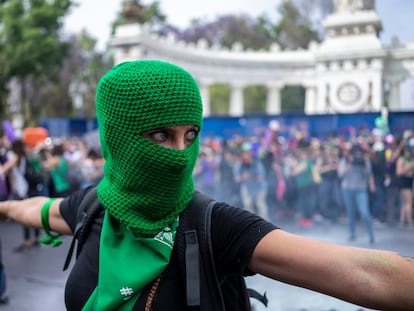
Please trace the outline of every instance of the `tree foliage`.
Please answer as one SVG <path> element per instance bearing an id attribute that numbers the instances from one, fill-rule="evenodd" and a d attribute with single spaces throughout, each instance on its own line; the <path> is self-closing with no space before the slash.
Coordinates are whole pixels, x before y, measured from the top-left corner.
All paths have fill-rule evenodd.
<path id="1" fill-rule="evenodd" d="M 28 121 L 33 118 L 31 114 L 31 106 L 32 98 L 27 95 L 30 89 L 34 90 L 33 86 L 39 86 L 44 79 L 55 80 L 59 78 L 58 74 L 58 70 L 68 50 L 68 45 L 60 40 L 59 33 L 63 23 L 62 19 L 68 11 L 72 4 L 70 0 L 9 0 L 2 3 L 0 7 L 0 49 L 1 57 L 8 60 L 1 68 L 3 77 L 0 82 L 3 83 L 2 88 L 5 88 L 5 84 L 13 77 L 17 79 L 21 88 L 20 105 L 17 109 L 16 113 L 22 113 L 25 120 Z"/>
<path id="2" fill-rule="evenodd" d="M 266 111 L 267 89 L 265 86 L 261 85 L 253 85 L 246 87 L 244 90 L 244 94 L 245 112 L 248 113 L 265 113 Z"/>
<path id="3" fill-rule="evenodd" d="M 282 111 L 287 112 L 303 112 L 305 107 L 305 91 L 304 87 L 297 85 L 293 85 L 291 86 L 287 86 L 282 89 L 281 94 L 281 107 Z"/>
<path id="4" fill-rule="evenodd" d="M 39 88 L 37 93 L 33 98 L 32 107 L 34 114 L 38 117 L 48 118 L 55 117 L 82 117 L 91 118 L 95 116 L 95 92 L 96 86 L 100 78 L 112 65 L 112 60 L 105 57 L 96 51 L 96 39 L 93 38 L 84 30 L 76 36 L 74 35 L 69 38 L 70 48 L 59 69 L 58 74 L 58 79 L 52 80 L 44 76 L 41 83 L 43 87 Z M 35 83 L 42 80 L 38 78 Z M 37 106 L 39 109 L 35 110 Z"/>
<path id="5" fill-rule="evenodd" d="M 117 26 L 130 23 L 147 24 L 145 23 L 151 24 L 154 28 L 158 28 L 160 32 L 167 27 L 169 27 L 166 22 L 167 18 L 165 14 L 162 12 L 158 0 L 146 5 L 142 5 L 140 0 L 124 0 L 122 3 L 122 9 L 117 15 L 115 20 L 112 24 L 112 33 L 114 33 Z"/>
<path id="6" fill-rule="evenodd" d="M 307 48 L 311 41 L 319 41 L 322 35 L 322 29 L 320 21 L 328 14 L 332 13 L 333 9 L 333 0 L 283 0 L 277 9 L 278 20 L 275 21 L 270 18 L 268 13 L 263 14 L 258 17 L 259 22 L 270 37 L 284 49 L 290 49 Z"/>
<path id="7" fill-rule="evenodd" d="M 33 74 L 38 75 L 44 72 L 48 69 L 56 69 L 56 65 L 60 64 L 67 48 L 66 44 L 62 43 L 59 38 L 59 31 L 62 26 L 62 18 L 66 13 L 72 3 L 67 0 L 56 0 L 52 1 L 42 0 L 32 0 L 28 1 L 20 0 L 9 0 L 1 6 L 2 15 L 1 30 L 2 43 L 4 44 L 4 52 L 8 60 L 8 71 L 11 76 L 17 76 L 22 77 Z"/>
<path id="8" fill-rule="evenodd" d="M 194 20 L 191 27 L 184 31 L 177 34 L 179 38 L 187 42 L 195 42 L 202 38 L 207 40 L 211 46 L 226 48 L 231 48 L 235 42 L 240 43 L 244 47 L 255 50 L 264 49 L 268 48 L 272 42 L 272 40 L 267 31 L 263 28 L 261 23 L 256 19 L 246 15 L 225 15 L 217 17 L 217 20 L 210 22 L 203 22 L 199 20 Z"/>
<path id="9" fill-rule="evenodd" d="M 313 29 L 308 16 L 301 13 L 297 6 L 293 1 L 289 0 L 283 2 L 279 8 L 279 12 L 281 16 L 281 20 L 274 27 L 274 31 L 277 37 L 279 44 L 284 48 L 292 49 L 301 48 L 307 48 L 311 41 L 316 41 L 319 39 L 317 31 Z"/>
<path id="10" fill-rule="evenodd" d="M 230 94 L 230 90 L 228 85 L 220 84 L 215 84 L 211 86 L 210 86 L 209 90 L 210 98 L 210 103 L 211 114 L 216 115 L 225 115 L 227 114 L 229 110 Z"/>

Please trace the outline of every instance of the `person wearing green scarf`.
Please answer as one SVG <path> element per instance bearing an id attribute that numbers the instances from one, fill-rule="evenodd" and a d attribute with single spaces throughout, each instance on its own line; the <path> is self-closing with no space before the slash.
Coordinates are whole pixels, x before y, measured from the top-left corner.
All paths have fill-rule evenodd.
<path id="1" fill-rule="evenodd" d="M 82 310 L 131 310 L 142 289 L 162 272 L 169 262 L 177 228 L 179 215 L 192 199 L 194 188 L 192 174 L 199 152 L 199 139 L 198 135 L 202 122 L 202 103 L 196 82 L 190 74 L 178 67 L 165 62 L 141 61 L 142 62 L 122 63 L 114 68 L 100 80 L 97 88 L 96 105 L 102 153 L 105 159 L 104 176 L 98 187 L 98 197 L 104 208 L 109 212 L 105 214 L 101 235 L 99 255 L 99 274 L 97 287 L 85 306 Z M 160 129 L 170 126 L 190 125 L 191 143 L 184 149 L 166 148 L 153 142 L 141 134 L 156 129 Z M 123 287 L 123 283 L 128 285 L 130 295 L 126 296 L 118 289 Z M 119 267 L 115 272 L 113 266 Z"/>
<path id="2" fill-rule="evenodd" d="M 101 311 L 120 310 L 194 310 L 186 302 L 186 279 L 182 271 L 177 241 L 183 237 L 181 217 L 192 199 L 195 191 L 192 173 L 198 158 L 202 125 L 202 103 L 197 83 L 190 73 L 177 65 L 157 60 L 137 60 L 118 64 L 102 77 L 96 90 L 96 108 L 102 152 L 105 160 L 104 175 L 97 188 L 97 196 L 103 208 L 95 220 L 68 278 L 65 290 L 65 302 L 67 310 Z M 414 310 L 414 263 L 412 259 L 390 251 L 349 247 L 302 237 L 286 232 L 253 213 L 219 201 L 212 210 L 211 227 L 212 252 L 218 281 L 228 274 L 246 275 L 258 273 L 273 279 L 323 293 L 369 308 L 384 310 Z M 49 231 L 70 235 L 75 232 L 78 216 L 84 212 L 79 207 L 89 189 L 83 189 L 65 198 L 38 197 L 17 201 L 0 202 L 0 219 L 12 219 L 28 226 L 45 229 L 48 234 L 47 243 L 59 245 L 58 237 Z"/>

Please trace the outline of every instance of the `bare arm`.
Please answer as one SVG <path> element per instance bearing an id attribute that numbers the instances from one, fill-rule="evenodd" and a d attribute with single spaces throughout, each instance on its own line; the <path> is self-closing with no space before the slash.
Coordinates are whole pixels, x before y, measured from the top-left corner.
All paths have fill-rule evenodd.
<path id="1" fill-rule="evenodd" d="M 42 197 L 38 196 L 38 197 L 29 198 L 24 200 L 12 200 L 0 202 L 0 215 L 1 219 L 11 219 L 25 225 L 37 228 L 42 228 L 41 215 L 42 206 L 50 199 L 47 197 Z M 63 234 L 72 234 L 72 231 L 61 215 L 59 207 L 63 199 L 58 197 L 51 205 L 49 209 L 49 225 L 53 231 Z"/>
<path id="2" fill-rule="evenodd" d="M 403 143 L 399 144 L 395 151 L 392 152 L 389 161 L 396 161 L 397 159 L 401 154 L 403 147 Z"/>
<path id="3" fill-rule="evenodd" d="M 18 160 L 18 156 L 14 155 L 13 157 L 2 165 L 0 169 L 0 174 L 4 174 L 8 173 L 13 166 L 15 166 Z"/>
<path id="4" fill-rule="evenodd" d="M 325 173 L 329 171 L 336 170 L 338 165 L 331 162 L 326 163 L 324 164 L 322 159 L 319 157 L 316 161 L 314 168 L 320 173 Z"/>
<path id="5" fill-rule="evenodd" d="M 48 159 L 43 162 L 43 168 L 47 169 L 48 170 L 59 165 L 59 158 L 55 156 L 50 156 L 52 157 L 48 157 Z"/>
<path id="6" fill-rule="evenodd" d="M 304 161 L 300 161 L 302 162 L 295 161 L 292 170 L 292 175 L 296 176 L 297 175 L 298 175 L 306 170 L 306 162 Z"/>
<path id="7" fill-rule="evenodd" d="M 366 249 L 337 245 L 294 235 L 281 230 L 274 230 L 265 236 L 258 244 L 253 254 L 249 267 L 253 271 L 283 282 L 320 292 L 358 305 L 381 310 L 414 310 L 414 296 L 412 292 L 414 285 L 414 259 L 404 257 L 395 253 L 387 251 Z"/>
<path id="8" fill-rule="evenodd" d="M 402 157 L 401 157 L 397 159 L 396 166 L 396 175 L 399 176 L 408 176 L 412 175 L 414 167 L 414 161 L 409 163 L 406 163 Z"/>

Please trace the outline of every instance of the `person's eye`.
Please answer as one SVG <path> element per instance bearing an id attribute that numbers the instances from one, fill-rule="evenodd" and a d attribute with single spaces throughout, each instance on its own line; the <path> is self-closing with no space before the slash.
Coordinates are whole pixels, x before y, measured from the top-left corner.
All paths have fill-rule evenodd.
<path id="1" fill-rule="evenodd" d="M 186 133 L 185 138 L 188 143 L 192 143 L 196 138 L 198 133 L 198 130 L 196 129 L 192 129 L 190 130 Z"/>
<path id="2" fill-rule="evenodd" d="M 152 141 L 159 143 L 166 141 L 168 139 L 168 135 L 167 132 L 163 131 L 157 131 L 150 133 L 150 135 L 149 135 Z"/>

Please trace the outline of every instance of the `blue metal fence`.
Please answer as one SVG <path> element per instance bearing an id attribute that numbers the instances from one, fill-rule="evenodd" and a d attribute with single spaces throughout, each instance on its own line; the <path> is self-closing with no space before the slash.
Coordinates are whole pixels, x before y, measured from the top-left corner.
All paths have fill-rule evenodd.
<path id="1" fill-rule="evenodd" d="M 349 135 L 351 129 L 358 129 L 364 128 L 369 131 L 376 127 L 375 120 L 381 115 L 377 113 L 332 114 L 310 115 L 291 113 L 293 114 L 269 115 L 246 115 L 239 117 L 217 116 L 205 117 L 202 133 L 202 137 L 218 137 L 229 138 L 235 135 L 248 136 L 258 135 L 266 128 L 271 120 L 277 120 L 281 126 L 281 135 L 288 137 L 294 135 L 298 131 L 307 132 L 309 136 L 322 138 L 334 134 L 345 136 Z M 39 125 L 47 129 L 51 137 L 62 137 L 81 136 L 98 128 L 96 119 L 89 120 L 79 119 L 44 119 L 40 120 Z M 388 123 L 391 134 L 400 134 L 407 129 L 414 129 L 414 111 L 407 112 L 390 112 L 388 115 Z"/>

